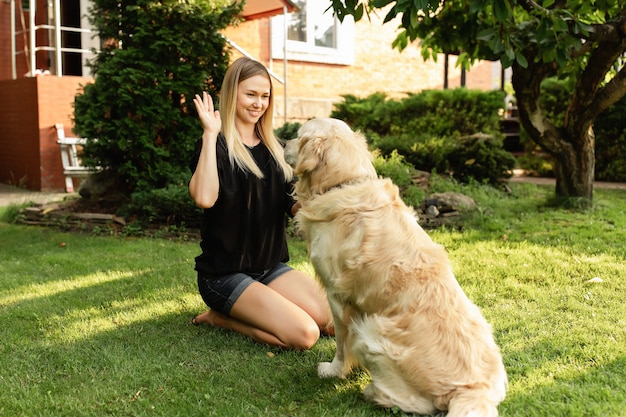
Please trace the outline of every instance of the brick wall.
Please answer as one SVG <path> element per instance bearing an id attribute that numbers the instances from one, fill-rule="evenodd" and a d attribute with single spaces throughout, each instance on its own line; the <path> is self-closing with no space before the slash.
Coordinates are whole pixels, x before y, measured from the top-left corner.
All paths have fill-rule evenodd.
<path id="1" fill-rule="evenodd" d="M 0 80 L 0 110 L 0 162 L 0 180 L 5 183 L 23 186 L 36 190 L 41 189 L 40 168 L 41 163 L 39 151 L 39 143 L 36 78 L 23 78 L 15 80 Z"/>
<path id="2" fill-rule="evenodd" d="M 74 97 L 82 85 L 91 82 L 90 78 L 67 76 L 63 77 L 49 76 L 47 77 L 21 78 L 14 80 L 0 80 L 0 135 L 0 181 L 25 187 L 29 189 L 50 191 L 57 190 L 64 190 L 64 180 L 59 147 L 56 143 L 56 131 L 54 125 L 63 122 L 67 133 L 71 132 Z"/>

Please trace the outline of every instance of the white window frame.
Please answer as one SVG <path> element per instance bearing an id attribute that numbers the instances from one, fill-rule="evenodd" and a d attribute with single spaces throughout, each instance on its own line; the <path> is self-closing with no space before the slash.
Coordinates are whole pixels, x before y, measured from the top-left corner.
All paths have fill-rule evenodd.
<path id="1" fill-rule="evenodd" d="M 351 16 L 347 16 L 342 23 L 335 18 L 336 26 L 336 46 L 333 48 L 327 47 L 315 46 L 312 31 L 307 32 L 307 42 L 296 41 L 287 39 L 285 43 L 286 32 L 285 15 L 280 15 L 271 18 L 271 53 L 273 59 L 285 59 L 284 51 L 286 46 L 287 52 L 287 60 L 343 65 L 353 65 L 355 57 L 354 46 L 354 21 Z M 310 12 L 309 4 L 318 0 L 307 0 L 307 27 L 314 27 L 315 19 L 314 13 Z M 327 12 L 332 14 L 332 10 Z"/>

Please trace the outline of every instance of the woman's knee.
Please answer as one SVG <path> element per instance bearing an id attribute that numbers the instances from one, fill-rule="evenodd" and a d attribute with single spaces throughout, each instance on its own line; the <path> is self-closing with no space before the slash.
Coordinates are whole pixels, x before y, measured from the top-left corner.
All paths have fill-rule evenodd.
<path id="1" fill-rule="evenodd" d="M 290 346 L 294 349 L 299 350 L 307 350 L 313 347 L 318 340 L 320 336 L 320 330 L 317 324 L 312 320 L 308 320 L 307 323 L 303 323 L 302 326 L 291 334 Z"/>

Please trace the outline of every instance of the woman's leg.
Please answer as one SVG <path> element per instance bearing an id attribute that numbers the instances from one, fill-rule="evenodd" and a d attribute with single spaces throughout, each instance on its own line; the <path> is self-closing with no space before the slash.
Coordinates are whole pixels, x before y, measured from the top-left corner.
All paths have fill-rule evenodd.
<path id="1" fill-rule="evenodd" d="M 268 286 L 304 310 L 316 323 L 320 331 L 329 335 L 334 335 L 334 329 L 331 311 L 328 302 L 326 295 L 319 283 L 308 275 L 297 270 L 291 270 L 272 281 Z"/>
<path id="2" fill-rule="evenodd" d="M 268 285 L 255 282 L 246 288 L 233 305 L 229 316 L 210 310 L 197 316 L 194 321 L 236 331 L 258 342 L 281 347 L 300 350 L 308 349 L 314 345 L 319 337 L 321 330 L 332 335 L 331 317 L 325 295 L 315 280 L 300 271 L 292 270 L 281 275 Z"/>

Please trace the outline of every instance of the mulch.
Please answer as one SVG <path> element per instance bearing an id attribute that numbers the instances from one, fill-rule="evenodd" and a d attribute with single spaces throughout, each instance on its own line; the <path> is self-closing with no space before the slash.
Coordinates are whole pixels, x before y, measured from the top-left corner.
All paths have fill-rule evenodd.
<path id="1" fill-rule="evenodd" d="M 21 224 L 38 226 L 51 227 L 66 231 L 103 235 L 157 237 L 172 240 L 183 240 L 200 239 L 199 230 L 175 225 L 163 224 L 142 224 L 134 219 L 128 219 L 116 214 L 117 206 L 101 202 L 93 202 L 87 199 L 79 198 L 60 202 L 33 204 L 20 210 L 20 214 L 16 221 Z"/>

